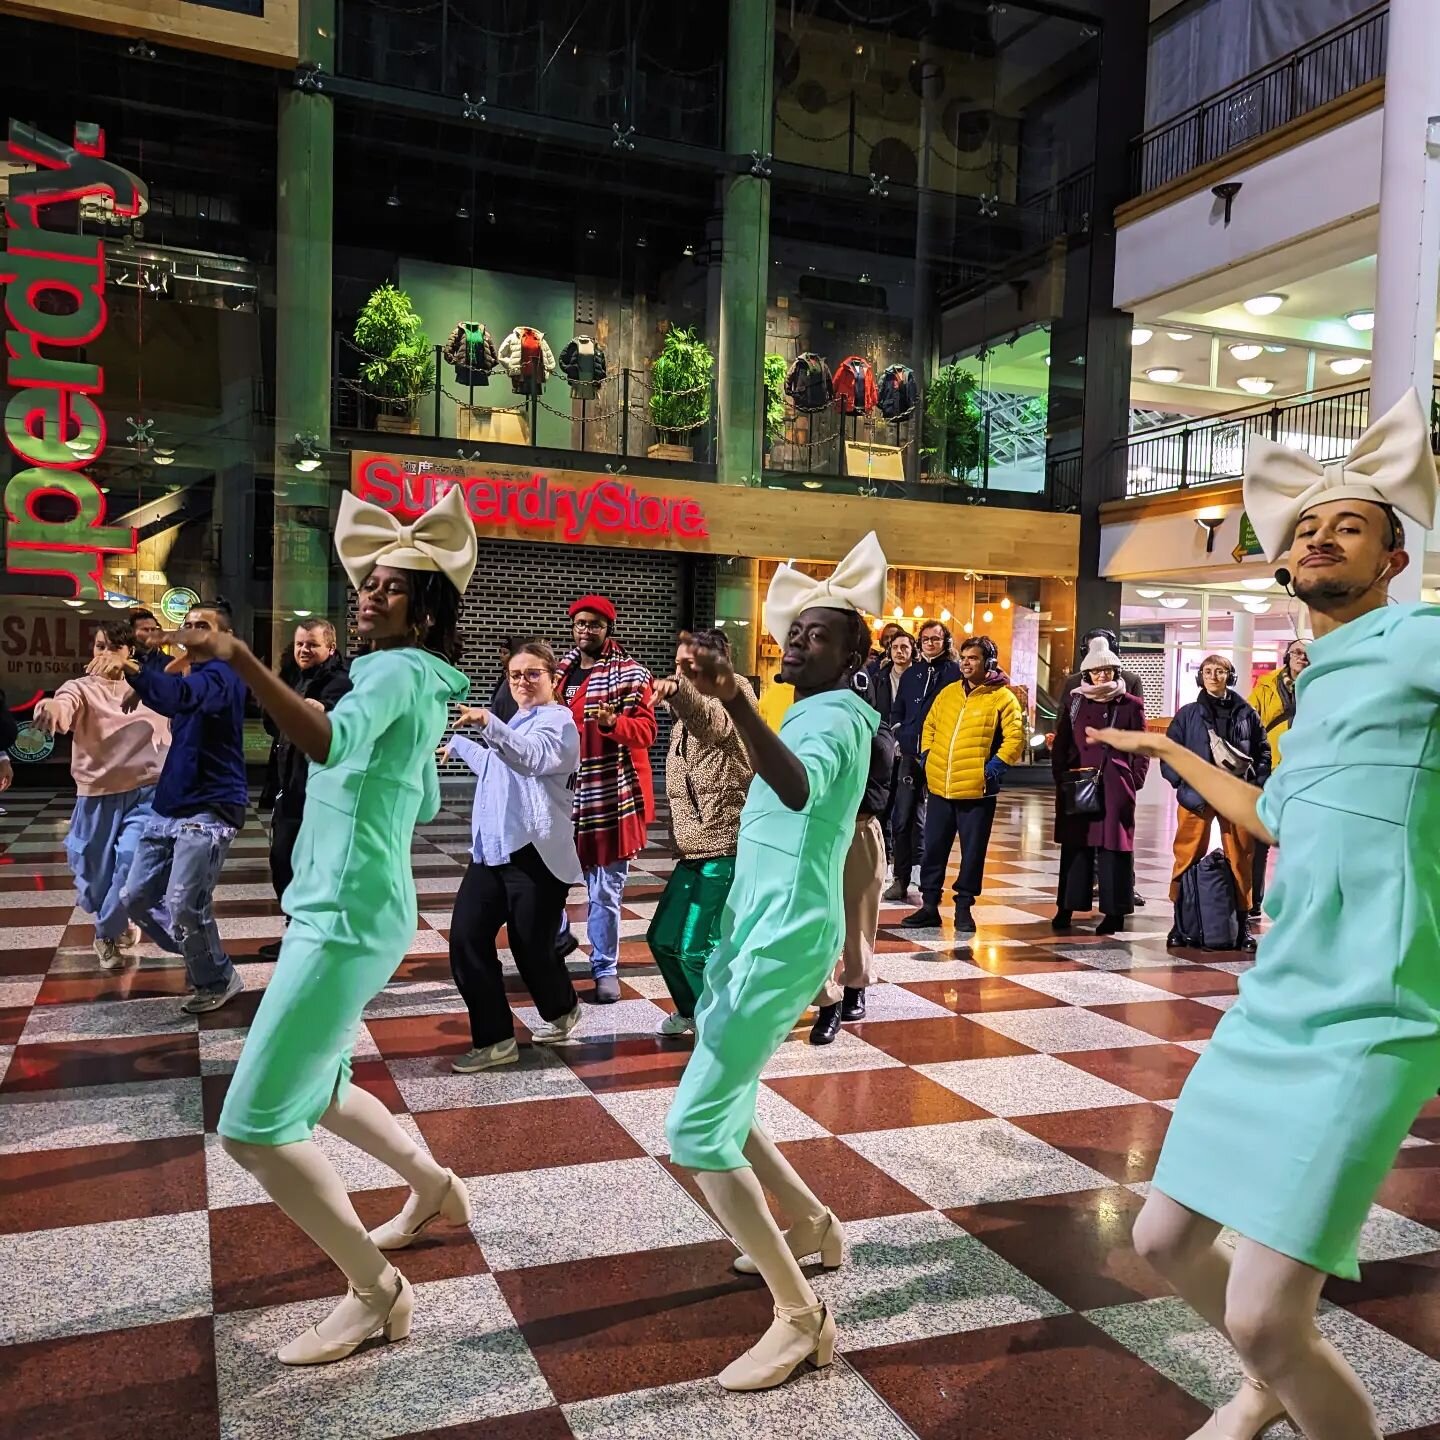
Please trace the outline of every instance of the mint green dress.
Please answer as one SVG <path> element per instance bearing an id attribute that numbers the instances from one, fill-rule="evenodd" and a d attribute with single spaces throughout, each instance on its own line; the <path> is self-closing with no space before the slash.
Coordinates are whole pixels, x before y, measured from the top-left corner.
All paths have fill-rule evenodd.
<path id="1" fill-rule="evenodd" d="M 1305 1264 L 1347 1279 L 1358 1279 L 1357 1241 L 1371 1204 L 1418 1112 L 1440 1090 L 1440 606 L 1412 605 L 1378 609 L 1309 644 L 1310 663 L 1297 682 L 1297 719 L 1285 738 L 1285 763 L 1275 771 L 1259 804 L 1260 817 L 1279 842 L 1277 871 L 1264 905 L 1274 925 L 1260 942 L 1254 966 L 1183 1088 L 1154 1179 L 1155 1188 L 1188 1208 Z"/>
<path id="2" fill-rule="evenodd" d="M 807 771 L 810 795 L 804 810 L 791 811 L 758 775 L 753 782 L 741 815 L 734 879 L 721 921 L 721 939 L 705 970 L 703 992 L 696 1014 L 697 1040 L 666 1122 L 672 1160 L 691 1169 L 723 1171 L 747 1167 L 742 1150 L 754 1121 L 760 1075 L 832 970 L 843 941 L 843 867 L 869 770 L 871 741 L 879 726 L 879 714 L 852 691 L 827 691 L 794 704 L 786 714 L 779 734 Z"/>
<path id="3" fill-rule="evenodd" d="M 294 877 L 281 900 L 290 920 L 272 981 L 263 996 L 226 1096 L 218 1126 L 219 1134 L 246 1143 L 280 1145 L 308 1139 L 333 1098 L 342 1098 L 350 1078 L 350 1058 L 365 1007 L 391 978 L 412 943 L 418 919 L 410 854 L 415 824 L 433 819 L 441 806 L 434 750 L 446 731 L 449 705 L 468 696 L 470 682 L 461 672 L 429 651 L 405 648 L 373 652 L 351 662 L 352 689 L 330 712 L 332 735 L 328 759 L 311 763 L 304 813 L 294 852 Z"/>

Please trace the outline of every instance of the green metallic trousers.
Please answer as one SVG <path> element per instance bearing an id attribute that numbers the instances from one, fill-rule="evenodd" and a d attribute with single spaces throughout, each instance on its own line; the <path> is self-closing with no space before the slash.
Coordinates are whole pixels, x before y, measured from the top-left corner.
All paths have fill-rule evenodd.
<path id="1" fill-rule="evenodd" d="M 680 1016 L 693 1017 L 704 985 L 704 968 L 719 939 L 721 919 L 734 876 L 735 857 L 729 856 L 714 859 L 678 861 L 663 893 L 647 934 L 647 941 Z"/>

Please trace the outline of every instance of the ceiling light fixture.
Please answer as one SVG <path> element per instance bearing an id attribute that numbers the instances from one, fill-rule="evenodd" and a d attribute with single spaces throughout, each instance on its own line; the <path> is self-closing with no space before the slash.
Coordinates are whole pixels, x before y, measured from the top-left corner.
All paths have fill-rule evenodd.
<path id="1" fill-rule="evenodd" d="M 1363 358 L 1354 356 L 1346 356 L 1333 359 L 1328 362 L 1328 369 L 1337 375 L 1346 376 L 1354 375 L 1362 369 L 1366 362 Z"/>
<path id="2" fill-rule="evenodd" d="M 1162 607 L 1173 610 L 1183 609 L 1189 605 L 1188 597 L 1166 595 L 1159 598 L 1159 603 Z"/>
<path id="3" fill-rule="evenodd" d="M 1133 327 L 1131 335 L 1131 344 L 1135 347 L 1142 346 L 1151 340 L 1153 333 L 1151 329 L 1143 327 Z"/>
<path id="4" fill-rule="evenodd" d="M 1267 293 L 1249 298 L 1243 301 L 1243 308 L 1250 314 L 1256 316 L 1267 316 L 1276 312 L 1282 307 L 1288 297 L 1279 293 Z"/>
<path id="5" fill-rule="evenodd" d="M 1192 339 L 1193 337 L 1191 332 L 1177 331 L 1166 331 L 1168 338 L 1174 341 L 1183 343 Z"/>
<path id="6" fill-rule="evenodd" d="M 1249 613 L 1257 615 L 1268 613 L 1271 608 L 1271 602 L 1267 600 L 1251 600 L 1244 607 Z"/>
<path id="7" fill-rule="evenodd" d="M 924 611 L 922 606 L 917 606 L 913 608 L 912 614 L 913 618 L 919 619 L 923 616 Z"/>
<path id="8" fill-rule="evenodd" d="M 987 609 L 982 613 L 981 618 L 982 622 L 987 624 L 992 623 L 994 618 L 993 611 Z"/>
<path id="9" fill-rule="evenodd" d="M 467 220 L 471 218 L 471 213 L 464 199 L 462 199 L 457 206 L 455 217 L 460 220 Z"/>
<path id="10" fill-rule="evenodd" d="M 1259 376 L 1244 376 L 1238 378 L 1236 382 L 1238 387 L 1250 394 L 1259 395 L 1269 394 L 1275 388 L 1275 382 L 1267 377 Z"/>
<path id="11" fill-rule="evenodd" d="M 399 208 L 402 203 L 398 193 L 398 188 L 392 186 L 392 189 L 387 198 L 385 203 L 388 208 Z"/>
<path id="12" fill-rule="evenodd" d="M 1281 354 L 1286 353 L 1288 347 L 1284 345 L 1272 344 L 1268 344 L 1264 346 L 1265 353 L 1276 354 Z"/>
<path id="13" fill-rule="evenodd" d="M 1195 524 L 1206 532 L 1206 542 L 1205 549 L 1207 554 L 1213 553 L 1216 533 L 1223 523 L 1223 516 L 1200 514 L 1195 517 Z"/>
<path id="14" fill-rule="evenodd" d="M 974 625 L 972 621 L 966 621 L 962 628 L 965 634 L 972 634 L 974 630 Z"/>
<path id="15" fill-rule="evenodd" d="M 1240 584 L 1243 589 L 1254 592 L 1267 590 L 1271 588 L 1273 581 L 1268 577 L 1253 577 L 1240 580 Z"/>
<path id="16" fill-rule="evenodd" d="M 1175 384 L 1182 378 L 1182 371 L 1176 367 L 1168 366 L 1157 366 L 1145 369 L 1146 378 L 1158 384 Z"/>
<path id="17" fill-rule="evenodd" d="M 1360 332 L 1368 332 L 1373 331 L 1375 322 L 1374 310 L 1363 309 L 1348 313 L 1344 318 L 1347 324 L 1353 329 Z"/>
<path id="18" fill-rule="evenodd" d="M 1229 354 L 1238 361 L 1247 361 L 1255 359 L 1263 352 L 1263 344 L 1247 343 L 1233 343 L 1227 347 Z"/>
<path id="19" fill-rule="evenodd" d="M 1150 588 L 1146 587 L 1137 587 L 1135 593 L 1140 597 L 1146 599 L 1159 599 L 1163 597 L 1165 593 L 1163 589 Z"/>
<path id="20" fill-rule="evenodd" d="M 1008 595 L 1001 597 L 1000 606 L 1002 610 L 1007 610 L 1011 608 L 1011 601 Z"/>

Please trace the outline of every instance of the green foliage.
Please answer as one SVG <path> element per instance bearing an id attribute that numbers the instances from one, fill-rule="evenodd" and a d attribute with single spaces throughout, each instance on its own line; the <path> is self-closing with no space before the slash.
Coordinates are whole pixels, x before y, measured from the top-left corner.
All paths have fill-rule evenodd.
<path id="1" fill-rule="evenodd" d="M 357 319 L 354 335 L 355 344 L 370 357 L 360 366 L 363 382 L 370 391 L 394 402 L 401 413 L 411 413 L 419 396 L 433 390 L 435 382 L 434 346 L 422 328 L 422 321 L 407 294 L 388 282 L 373 291 Z"/>
<path id="2" fill-rule="evenodd" d="M 784 391 L 784 383 L 788 368 L 787 361 L 783 355 L 771 353 L 765 355 L 763 365 L 764 405 L 764 436 L 767 443 L 772 444 L 782 438 L 786 413 Z"/>
<path id="3" fill-rule="evenodd" d="M 691 433 L 709 420 L 711 413 L 711 381 L 715 359 L 704 342 L 690 329 L 671 328 L 667 334 L 661 353 L 652 366 L 649 408 L 651 421 L 662 437 L 674 437 L 673 443 L 691 444 Z"/>
<path id="4" fill-rule="evenodd" d="M 967 484 L 981 462 L 983 445 L 983 419 L 976 397 L 977 381 L 960 363 L 954 362 L 938 371 L 928 386 L 925 399 L 924 439 L 920 454 L 928 459 L 929 473 L 944 475 Z"/>

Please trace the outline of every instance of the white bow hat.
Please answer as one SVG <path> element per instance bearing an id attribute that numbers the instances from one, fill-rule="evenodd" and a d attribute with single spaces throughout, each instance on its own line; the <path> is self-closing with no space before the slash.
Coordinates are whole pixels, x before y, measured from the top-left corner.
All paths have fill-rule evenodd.
<path id="1" fill-rule="evenodd" d="M 456 486 L 415 522 L 406 525 L 387 511 L 346 491 L 341 497 L 335 536 L 336 553 L 353 587 L 358 589 L 378 564 L 404 570 L 440 572 L 463 594 L 477 563 L 477 536 L 461 487 Z"/>
<path id="2" fill-rule="evenodd" d="M 764 623 L 782 650 L 787 643 L 791 626 L 800 613 L 813 606 L 879 615 L 883 608 L 886 594 L 887 562 L 876 533 L 871 531 L 837 564 L 831 576 L 820 581 L 787 564 L 780 564 L 771 580 L 764 608 Z"/>
<path id="3" fill-rule="evenodd" d="M 1247 451 L 1243 487 L 1245 511 L 1269 561 L 1277 561 L 1290 548 L 1299 519 L 1314 506 L 1350 498 L 1387 506 L 1428 530 L 1433 525 L 1437 499 L 1437 475 L 1428 422 L 1416 391 L 1412 388 L 1387 412 L 1367 428 L 1344 459 L 1325 466 L 1304 453 L 1257 436 L 1251 438 Z"/>
<path id="4" fill-rule="evenodd" d="M 1115 671 L 1118 679 L 1121 662 L 1110 648 L 1109 643 L 1104 636 L 1096 636 L 1091 641 L 1079 668 L 1083 675 L 1098 669 L 1109 668 Z"/>

